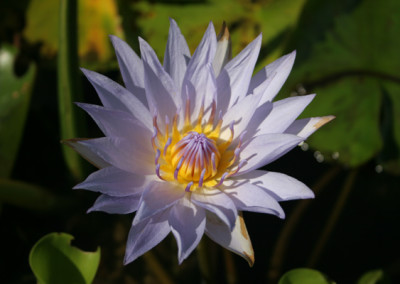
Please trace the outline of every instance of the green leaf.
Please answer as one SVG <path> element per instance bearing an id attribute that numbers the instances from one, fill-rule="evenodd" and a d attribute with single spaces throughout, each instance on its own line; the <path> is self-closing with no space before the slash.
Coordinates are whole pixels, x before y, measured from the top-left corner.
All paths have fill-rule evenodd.
<path id="1" fill-rule="evenodd" d="M 300 25 L 294 35 L 304 35 L 306 44 L 299 42 L 298 54 L 300 55 L 289 81 L 285 93 L 288 94 L 288 89 L 294 90 L 300 82 L 307 91 L 317 93 L 317 97 L 304 113 L 304 117 L 312 116 L 335 115 L 337 119 L 321 129 L 308 140 L 312 147 L 320 151 L 327 157 L 334 153 L 339 153 L 339 162 L 352 167 L 356 167 L 374 158 L 385 165 L 392 164 L 391 168 L 400 174 L 400 123 L 398 115 L 400 106 L 400 40 L 398 36 L 400 32 L 400 2 L 396 0 L 384 1 L 378 5 L 373 0 L 353 1 L 351 9 L 343 9 L 329 24 L 323 25 L 326 29 L 321 32 L 315 32 L 316 27 L 320 27 L 319 23 L 309 19 L 308 25 Z M 338 1 L 317 1 L 311 0 L 302 14 L 323 14 L 319 9 L 328 2 L 333 8 Z M 387 141 L 391 141 L 390 154 L 379 160 L 380 152 L 387 147 Z M 388 108 L 384 103 L 385 99 L 391 101 Z M 381 117 L 386 117 L 386 125 L 382 124 Z"/>
<path id="2" fill-rule="evenodd" d="M 54 283 L 63 284 L 88 284 L 93 282 L 100 260 L 100 248 L 98 248 L 96 252 L 85 252 L 75 247 L 71 246 L 70 242 L 73 240 L 73 236 L 65 233 L 50 233 L 42 238 L 35 244 L 30 253 L 29 260 L 31 268 L 40 284 L 50 284 Z"/>
<path id="3" fill-rule="evenodd" d="M 0 50 L 0 138 L 0 177 L 9 177 L 11 173 L 18 151 L 22 135 L 29 106 L 32 86 L 35 75 L 35 67 L 32 63 L 25 74 L 21 77 L 17 77 L 14 73 L 14 63 L 17 52 L 16 48 L 4 44 Z"/>
<path id="4" fill-rule="evenodd" d="M 390 284 L 391 282 L 383 270 L 379 269 L 375 270 L 369 271 L 362 275 L 358 281 L 357 280 L 357 284 Z"/>
<path id="5" fill-rule="evenodd" d="M 195 1 L 184 0 L 171 3 L 161 2 L 141 1 L 131 6 L 131 9 L 138 14 L 137 26 L 140 31 L 140 36 L 147 40 L 161 58 L 164 53 L 168 32 L 168 18 L 170 17 L 176 20 L 184 36 L 185 36 L 192 53 L 200 41 L 207 27 L 209 21 L 213 21 L 217 30 L 225 20 L 231 32 L 233 53 L 236 54 L 240 51 L 260 33 L 263 32 L 263 43 L 265 44 L 287 32 L 296 22 L 297 18 L 300 14 L 305 0 L 239 1 L 221 0 Z M 282 44 L 274 45 L 269 45 L 267 49 L 261 52 L 261 58 L 259 63 L 263 63 L 277 57 L 283 46 L 283 40 Z"/>
<path id="6" fill-rule="evenodd" d="M 335 282 L 328 280 L 326 276 L 320 272 L 316 270 L 304 268 L 297 268 L 299 269 L 294 269 L 287 272 L 281 277 L 278 283 L 281 284 L 330 284 L 335 283 Z"/>
<path id="7" fill-rule="evenodd" d="M 52 194 L 47 190 L 41 187 L 24 182 L 0 178 L 0 203 L 4 202 L 15 205 L 23 208 L 42 211 L 43 210 L 59 209 L 64 200 L 59 200 Z"/>

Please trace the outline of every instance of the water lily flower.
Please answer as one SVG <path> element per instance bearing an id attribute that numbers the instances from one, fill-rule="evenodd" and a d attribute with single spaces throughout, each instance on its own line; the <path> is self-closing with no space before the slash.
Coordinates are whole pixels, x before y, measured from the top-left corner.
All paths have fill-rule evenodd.
<path id="1" fill-rule="evenodd" d="M 229 33 L 225 24 L 218 38 L 211 22 L 193 56 L 175 21 L 171 19 L 163 66 L 159 61 L 154 51 L 145 40 L 139 38 L 141 58 L 121 39 L 111 35 L 125 87 L 96 72 L 82 69 L 84 73 L 99 95 L 103 106 L 78 103 L 94 120 L 106 137 L 91 139 L 72 139 L 64 142 L 100 169 L 74 188 L 101 192 L 90 211 L 102 211 L 110 213 L 125 214 L 136 212 L 128 238 L 124 263 L 129 263 L 157 245 L 171 232 L 177 241 L 179 263 L 189 256 L 205 234 L 215 242 L 245 258 L 251 266 L 254 262 L 254 251 L 241 212 L 246 211 L 272 214 L 284 219 L 284 213 L 279 203 L 286 200 L 312 198 L 314 193 L 300 181 L 281 173 L 257 170 L 277 159 L 295 147 L 321 126 L 331 120 L 332 116 L 295 120 L 315 95 L 298 96 L 272 102 L 289 74 L 295 59 L 295 52 L 285 55 L 252 76 L 261 45 L 261 34 L 232 60 Z"/>

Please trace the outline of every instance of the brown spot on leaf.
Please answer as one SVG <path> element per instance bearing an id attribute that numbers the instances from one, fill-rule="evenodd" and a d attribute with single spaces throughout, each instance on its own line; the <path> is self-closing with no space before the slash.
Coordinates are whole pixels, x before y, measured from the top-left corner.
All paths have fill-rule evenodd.
<path id="1" fill-rule="evenodd" d="M 16 91 L 15 90 L 12 94 L 12 98 L 14 99 L 18 99 L 19 95 L 20 94 Z"/>

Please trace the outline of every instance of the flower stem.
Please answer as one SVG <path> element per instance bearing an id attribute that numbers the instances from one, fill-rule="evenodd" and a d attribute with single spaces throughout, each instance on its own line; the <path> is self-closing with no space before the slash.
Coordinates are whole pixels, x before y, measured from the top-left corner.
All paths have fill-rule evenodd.
<path id="1" fill-rule="evenodd" d="M 174 284 L 174 282 L 169 275 L 161 265 L 158 261 L 155 255 L 150 251 L 146 253 L 143 256 L 147 264 L 155 275 L 157 277 L 158 283 L 165 284 Z"/>
<path id="2" fill-rule="evenodd" d="M 58 68 L 58 99 L 60 127 L 60 135 L 61 139 L 66 139 L 78 136 L 78 126 L 83 127 L 84 124 L 80 118 L 78 124 L 77 119 L 73 105 L 73 101 L 80 101 L 79 92 L 78 62 L 77 41 L 77 0 L 60 0 L 59 35 Z M 63 147 L 63 153 L 65 161 L 71 173 L 76 180 L 81 180 L 83 177 L 82 161 L 76 152 L 67 147 Z"/>
<path id="3" fill-rule="evenodd" d="M 271 259 L 270 264 L 269 270 L 267 275 L 268 283 L 276 283 L 282 272 L 282 265 L 284 261 L 290 240 L 300 220 L 304 213 L 311 203 L 311 200 L 303 200 L 295 207 L 286 221 L 277 239 Z M 333 167 L 322 176 L 316 183 L 312 188 L 315 194 L 316 195 L 322 191 L 330 182 L 334 178 L 337 176 L 340 171 L 340 167 L 338 165 L 337 167 Z"/>
<path id="4" fill-rule="evenodd" d="M 228 284 L 234 284 L 238 283 L 236 274 L 236 270 L 232 252 L 229 251 L 225 249 L 223 250 L 224 254 L 226 275 L 226 280 Z"/>
<path id="5" fill-rule="evenodd" d="M 216 257 L 213 257 L 212 251 L 213 247 L 213 243 L 207 238 L 205 237 L 204 236 L 197 247 L 197 254 L 200 270 L 203 278 L 207 284 L 217 284 L 217 282 L 215 278 L 215 272 L 216 262 L 215 264 Z"/>
<path id="6" fill-rule="evenodd" d="M 358 172 L 357 168 L 356 170 L 351 171 L 346 179 L 343 187 L 341 193 L 332 209 L 332 213 L 329 218 L 317 243 L 314 248 L 310 257 L 308 261 L 308 267 L 314 267 L 318 260 L 335 226 L 342 211 L 353 186 L 355 180 Z"/>

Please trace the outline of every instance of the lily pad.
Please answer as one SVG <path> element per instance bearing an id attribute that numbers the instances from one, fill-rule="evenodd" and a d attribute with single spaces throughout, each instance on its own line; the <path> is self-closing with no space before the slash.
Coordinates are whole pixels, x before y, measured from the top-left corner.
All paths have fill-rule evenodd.
<path id="1" fill-rule="evenodd" d="M 70 244 L 74 237 L 65 233 L 52 233 L 45 236 L 36 243 L 30 252 L 29 261 L 31 267 L 39 283 L 44 284 L 50 284 L 54 283 L 65 284 L 69 284 L 73 283 L 78 284 L 91 284 L 94 278 L 100 261 L 100 248 L 98 248 L 96 252 L 85 252 L 75 247 Z"/>
<path id="2" fill-rule="evenodd" d="M 35 73 L 35 67 L 32 63 L 25 74 L 20 77 L 16 76 L 14 72 L 14 63 L 17 52 L 17 48 L 4 44 L 0 50 L 0 137 L 2 137 L 0 140 L 0 177 L 9 177 L 11 173 L 18 151 L 24 127 L 30 101 L 31 91 Z"/>
<path id="3" fill-rule="evenodd" d="M 362 275 L 358 281 L 357 280 L 357 284 L 390 284 L 391 282 L 383 270 L 379 269 L 375 270 L 369 271 Z"/>
<path id="4" fill-rule="evenodd" d="M 140 1 L 131 6 L 139 15 L 137 23 L 139 29 L 141 33 L 140 36 L 147 40 L 159 56 L 163 56 L 168 33 L 168 18 L 170 17 L 176 20 L 182 32 L 185 37 L 192 52 L 200 41 L 207 27 L 209 21 L 213 21 L 218 33 L 218 29 L 222 24 L 224 20 L 229 27 L 232 39 L 233 54 L 237 54 L 241 50 L 260 33 L 263 32 L 263 44 L 267 43 L 284 33 L 294 25 L 302 9 L 305 0 L 283 0 L 261 1 L 242 1 L 220 0 L 197 1 L 183 0 L 178 2 L 166 3 L 158 1 L 154 2 L 148 1 Z M 262 51 L 259 65 L 265 65 L 265 61 L 270 61 L 275 58 L 281 53 L 284 46 L 282 41 L 282 45 L 269 45 L 267 51 Z"/>
<path id="5" fill-rule="evenodd" d="M 104 0 L 100 1 L 94 0 L 78 0 L 78 53 L 84 64 L 97 65 L 104 63 L 113 58 L 114 52 L 108 37 L 109 34 L 114 34 L 118 36 L 122 36 L 122 31 L 115 1 L 111 0 Z M 59 1 L 47 0 L 32 0 L 29 4 L 26 17 L 27 21 L 26 27 L 24 31 L 24 35 L 29 42 L 34 43 L 41 42 L 41 54 L 47 57 L 54 57 L 58 51 L 59 27 Z"/>
<path id="6" fill-rule="evenodd" d="M 326 276 L 320 272 L 316 270 L 304 268 L 297 268 L 299 269 L 294 269 L 289 271 L 282 276 L 278 283 L 279 284 L 331 284 L 335 283 L 335 282 L 328 280 Z"/>
<path id="7" fill-rule="evenodd" d="M 308 45 L 301 44 L 297 54 L 306 54 L 306 57 L 300 57 L 288 82 L 286 91 L 296 89 L 296 85 L 301 83 L 309 93 L 313 92 L 317 93 L 316 100 L 303 112 L 304 117 L 328 115 L 336 115 L 336 120 L 324 127 L 311 137 L 308 141 L 311 146 L 329 158 L 334 152 L 339 162 L 351 167 L 356 167 L 374 158 L 386 168 L 394 173 L 400 173 L 400 160 L 398 155 L 400 148 L 400 72 L 400 39 L 398 35 L 400 31 L 400 2 L 396 0 L 384 1 L 378 5 L 373 0 L 365 0 L 354 6 L 351 11 L 344 12 L 336 16 L 332 26 L 327 25 L 323 35 L 319 34 L 314 37 L 310 36 L 318 23 L 300 25 L 295 34 L 308 35 Z M 305 14 L 319 13 L 315 10 L 318 5 L 305 5 L 312 10 L 302 11 Z M 383 151 L 391 155 L 382 155 L 382 151 L 389 147 L 391 151 Z M 334 1 L 325 1 L 334 5 Z"/>

